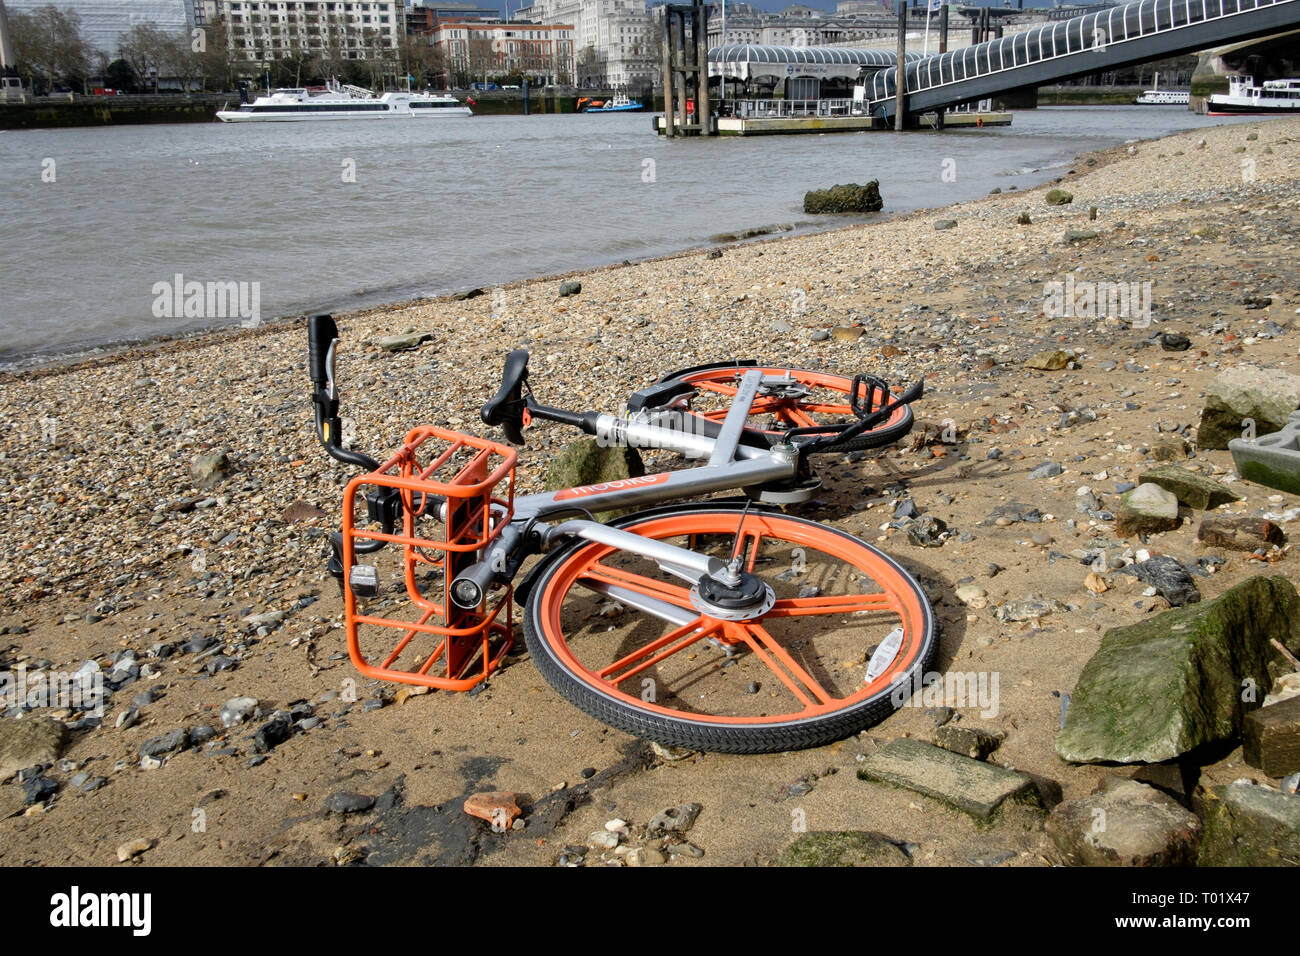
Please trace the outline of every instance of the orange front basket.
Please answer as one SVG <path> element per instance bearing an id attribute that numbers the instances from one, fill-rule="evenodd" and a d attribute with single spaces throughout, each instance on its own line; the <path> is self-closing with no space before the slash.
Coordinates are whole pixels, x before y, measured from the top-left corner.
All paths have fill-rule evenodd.
<path id="1" fill-rule="evenodd" d="M 516 453 L 505 445 L 431 426 L 411 430 L 402 449 L 379 469 L 350 481 L 345 493 L 342 525 L 345 615 L 349 656 L 365 676 L 449 690 L 468 690 L 488 677 L 504 658 L 513 643 L 511 586 L 486 594 L 480 608 L 466 611 L 450 602 L 449 588 L 457 573 L 480 559 L 483 550 L 506 526 L 512 517 Z M 384 533 L 377 522 L 369 522 L 366 498 L 394 494 L 401 496 L 400 532 Z M 373 597 L 359 597 L 351 585 L 359 562 L 373 561 L 378 590 Z M 382 540 L 390 545 L 373 555 L 356 552 L 359 543 Z"/>

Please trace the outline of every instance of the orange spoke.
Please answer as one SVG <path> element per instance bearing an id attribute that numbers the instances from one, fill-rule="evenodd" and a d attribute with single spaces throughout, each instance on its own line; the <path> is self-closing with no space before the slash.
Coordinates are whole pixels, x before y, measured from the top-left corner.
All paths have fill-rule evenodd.
<path id="1" fill-rule="evenodd" d="M 885 592 L 869 594 L 825 596 L 805 598 L 791 598 L 777 600 L 766 616 L 785 617 L 816 615 L 843 614 L 869 610 L 889 610 L 897 612 L 897 607 L 892 597 Z"/>
<path id="2" fill-rule="evenodd" d="M 832 699 L 816 680 L 811 677 L 763 627 L 753 622 L 734 625 L 731 633 L 744 641 L 754 653 L 782 682 L 808 710 L 815 710 L 817 706 L 804 691 L 805 687 L 823 704 L 828 704 Z M 795 683 L 785 671 L 800 683 Z"/>
<path id="3" fill-rule="evenodd" d="M 804 411 L 814 413 L 836 415 L 848 415 L 852 414 L 852 410 L 849 405 L 829 404 L 813 403 L 803 402 L 800 406 Z"/>
<path id="4" fill-rule="evenodd" d="M 720 383 L 704 380 L 706 381 L 697 381 L 690 383 L 699 390 L 710 391 L 725 395 L 734 396 L 737 392 L 739 388 Z"/>
<path id="5" fill-rule="evenodd" d="M 597 675 L 615 685 L 620 683 L 715 632 L 720 625 L 716 623 L 701 628 L 703 617 L 697 618 L 636 650 L 617 661 L 597 671 Z M 651 654 L 655 656 L 641 663 L 615 679 L 611 675 Z M 660 653 L 654 653 L 666 647 L 670 648 Z"/>
<path id="6" fill-rule="evenodd" d="M 657 580 L 595 562 L 583 572 L 582 577 L 588 579 L 629 589 L 639 593 L 660 599 L 679 607 L 693 610 L 688 589 L 670 583 Z"/>
<path id="7" fill-rule="evenodd" d="M 789 408 L 789 414 L 792 420 L 800 427 L 812 427 L 820 425 L 815 419 L 808 415 L 799 407 Z"/>

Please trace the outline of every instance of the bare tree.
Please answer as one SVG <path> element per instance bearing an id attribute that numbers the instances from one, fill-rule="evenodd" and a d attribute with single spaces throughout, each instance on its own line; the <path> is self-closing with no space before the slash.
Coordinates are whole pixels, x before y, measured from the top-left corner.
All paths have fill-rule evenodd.
<path id="1" fill-rule="evenodd" d="M 155 91 L 157 87 L 157 79 L 166 73 L 168 65 L 178 58 L 176 47 L 178 39 L 151 23 L 140 23 L 119 37 L 119 49 L 121 56 L 131 67 L 136 74 L 144 80 L 153 75 Z"/>
<path id="2" fill-rule="evenodd" d="M 81 86 L 84 93 L 94 64 L 94 51 L 80 35 L 80 16 L 74 11 L 64 12 L 52 5 L 35 9 L 29 14 L 13 14 L 10 18 L 10 26 L 20 73 L 26 75 L 34 89 L 38 78 L 48 87 L 60 79 Z"/>
<path id="3" fill-rule="evenodd" d="M 442 51 L 431 43 L 427 37 L 415 35 L 408 35 L 402 41 L 399 52 L 400 60 L 405 66 L 406 73 L 414 78 L 412 83 L 422 86 L 432 86 L 435 81 L 443 72 L 444 68 Z"/>
<path id="4" fill-rule="evenodd" d="M 196 54 L 198 63 L 200 84 L 206 87 L 210 78 L 221 90 L 230 90 L 233 86 L 232 52 L 230 48 L 229 30 L 224 18 L 217 17 L 207 26 L 205 37 L 205 49 Z"/>

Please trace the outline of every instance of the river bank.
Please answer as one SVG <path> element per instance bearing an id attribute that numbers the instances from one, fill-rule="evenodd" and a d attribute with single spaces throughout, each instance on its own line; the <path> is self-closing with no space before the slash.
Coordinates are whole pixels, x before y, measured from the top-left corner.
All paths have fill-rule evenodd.
<path id="1" fill-rule="evenodd" d="M 93 126 L 181 123 L 217 123 L 216 110 L 239 103 L 239 93 L 151 94 L 92 96 L 72 94 L 29 97 L 20 102 L 0 102 L 0 130 L 47 129 Z M 574 91 L 567 93 L 532 90 L 526 100 L 521 91 L 458 91 L 453 94 L 460 100 L 473 99 L 475 115 L 517 115 L 575 113 L 580 95 L 604 100 L 614 91 Z M 661 95 L 653 98 L 654 106 L 646 104 L 645 111 L 662 110 L 662 99 Z"/>
<path id="2" fill-rule="evenodd" d="M 0 381 L 0 499 L 6 532 L 0 542 L 0 664 L 67 671 L 130 649 L 149 672 L 113 696 L 100 727 L 78 730 L 49 776 L 60 788 L 43 812 L 26 812 L 18 784 L 0 785 L 0 864 L 112 865 L 119 844 L 146 839 L 145 863 L 236 864 L 370 861 L 550 865 L 614 816 L 642 825 L 665 808 L 692 802 L 704 807 L 690 835 L 708 865 L 768 864 L 792 838 L 792 817 L 813 830 L 877 829 L 906 847 L 915 865 L 1042 865 L 1060 859 L 1035 810 L 1018 808 L 991 827 L 911 793 L 857 780 L 859 762 L 896 737 L 934 738 L 935 715 L 908 706 L 860 736 L 817 750 L 757 757 L 655 758 L 551 693 L 521 649 L 482 694 L 399 696 L 397 687 L 356 680 L 359 702 L 341 705 L 337 695 L 356 674 L 342 652 L 339 592 L 324 571 L 324 548 L 347 472 L 321 455 L 311 435 L 301 322 L 166 345 Z M 1113 768 L 1063 765 L 1052 749 L 1061 704 L 1106 629 L 1161 611 L 1164 601 L 1118 575 L 1105 593 L 1092 594 L 1071 551 L 1130 547 L 1105 523 L 1074 519 L 1081 486 L 1106 503 L 1149 464 L 1156 440 L 1195 429 L 1202 389 L 1222 366 L 1251 361 L 1294 372 L 1300 336 L 1292 327 L 1300 300 L 1300 119 L 1206 129 L 1080 157 L 1055 183 L 840 230 L 736 245 L 581 273 L 582 293 L 560 299 L 555 278 L 503 284 L 500 293 L 340 315 L 342 398 L 361 449 L 391 449 L 419 421 L 472 432 L 510 347 L 532 350 L 532 387 L 544 402 L 617 411 L 626 396 L 668 370 L 736 355 L 928 384 L 915 440 L 864 459 L 827 462 L 825 488 L 801 512 L 882 545 L 928 585 L 944 628 L 939 667 L 1000 674 L 1001 700 L 992 718 L 971 709 L 958 718 L 1005 734 L 994 760 L 1047 780 L 1068 800 L 1089 793 Z M 1126 322 L 1043 315 L 1046 286 L 1067 279 L 1150 283 L 1155 331 L 1188 335 L 1192 348 L 1168 353 Z M 459 811 L 468 792 L 510 788 L 538 806 L 549 793 L 571 794 L 571 809 L 514 833 L 491 834 Z M 218 711 L 233 696 L 254 696 L 266 711 L 308 701 L 320 721 L 262 755 L 248 728 L 221 729 Z M 893 485 L 963 536 L 923 550 L 889 527 Z M 520 490 L 537 490 L 547 463 L 571 436 L 555 427 L 534 427 L 520 456 Z M 145 740 L 209 724 L 217 736 L 142 770 L 138 751 Z M 1197 581 L 1207 599 L 1262 571 L 1248 556 L 1227 552 L 1216 574 Z M 392 797 L 357 822 L 319 809 L 340 789 Z M 1239 481 L 1237 512 L 1284 511 L 1300 500 Z M 1062 608 L 1036 626 L 999 621 L 995 608 L 1032 597 Z M 214 449 L 226 453 L 229 474 L 213 487 L 195 487 L 191 461 Z M 1237 750 L 1199 771 L 1203 786 L 1254 775 Z M 1147 545 L 1177 556 L 1203 555 L 1192 521 Z M 1033 371 L 1024 361 L 1044 348 L 1073 349 L 1079 368 Z M 1187 466 L 1230 478 L 1228 453 L 1195 451 Z M 382 352 L 381 337 L 416 332 L 431 338 L 413 352 Z M 989 520 L 1012 501 L 1040 509 L 1034 525 Z M 985 590 L 987 606 L 966 605 L 955 594 L 965 582 Z M 1296 578 L 1300 565 L 1290 551 L 1265 570 Z M 924 440 L 952 425 L 960 439 L 955 449 Z M 1073 203 L 1047 205 L 1046 187 L 1071 191 Z M 1056 477 L 1028 477 L 1045 460 L 1061 465 Z M 1265 310 L 1245 309 L 1246 294 L 1272 297 Z M 863 328 L 860 337 L 823 335 L 832 327 Z M 205 809 L 205 831 L 192 829 L 194 808 Z M 105 781 L 83 793 L 77 773 Z M 145 687 L 134 715 L 115 725 Z"/>

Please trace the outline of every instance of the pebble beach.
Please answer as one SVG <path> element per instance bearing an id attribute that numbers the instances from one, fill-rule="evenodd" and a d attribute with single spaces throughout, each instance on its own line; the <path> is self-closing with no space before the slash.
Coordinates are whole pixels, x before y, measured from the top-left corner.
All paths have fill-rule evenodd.
<path id="1" fill-rule="evenodd" d="M 586 716 L 549 690 L 520 644 L 483 693 L 399 695 L 400 686 L 362 680 L 345 657 L 340 593 L 325 571 L 326 545 L 350 471 L 326 458 L 313 435 L 303 319 L 134 347 L 100 357 L 0 376 L 0 669 L 133 672 L 94 722 L 70 708 L 31 711 L 73 726 L 46 775 L 54 789 L 31 801 L 16 778 L 0 784 L 0 863 L 7 865 L 470 863 L 487 866 L 628 863 L 587 836 L 620 817 L 643 861 L 671 866 L 775 864 L 791 842 L 793 808 L 817 831 L 880 831 L 915 865 L 1046 866 L 1062 860 L 1037 807 L 1009 807 L 992 827 L 915 793 L 857 779 L 857 767 L 895 738 L 929 741 L 952 716 L 908 706 L 860 735 L 821 749 L 756 757 L 660 754 Z M 1294 374 L 1300 364 L 1300 117 L 1215 127 L 1082 155 L 1053 184 L 826 232 L 743 243 L 341 316 L 340 388 L 354 446 L 384 458 L 417 423 L 488 435 L 478 416 L 510 348 L 530 349 L 532 389 L 546 403 L 619 412 L 628 395 L 671 370 L 736 356 L 927 385 L 914 432 L 892 449 L 826 461 L 821 492 L 797 511 L 880 545 L 922 580 L 943 623 L 940 666 L 1001 675 L 998 716 L 964 718 L 1002 736 L 990 760 L 1040 780 L 1046 804 L 1077 798 L 1131 769 L 1064 763 L 1053 749 L 1062 704 L 1106 631 L 1168 610 L 1167 599 L 1120 569 L 1141 549 L 1207 568 L 1195 581 L 1206 600 L 1260 573 L 1296 579 L 1300 564 L 1288 545 L 1263 555 L 1206 548 L 1192 519 L 1140 543 L 1107 521 L 1125 487 L 1167 456 L 1243 496 L 1215 510 L 1226 515 L 1271 515 L 1288 536 L 1300 532 L 1300 498 L 1237 478 L 1230 454 L 1195 445 L 1206 384 L 1226 368 L 1247 363 Z M 1150 323 L 1129 316 L 1057 315 L 1044 302 L 1066 280 L 1149 285 Z M 488 789 L 528 796 L 523 833 L 489 833 L 460 810 L 465 796 Z M 547 464 L 577 433 L 537 424 L 519 454 L 518 491 L 542 490 Z M 224 726 L 223 702 L 250 697 L 261 715 L 284 709 L 310 725 L 269 746 L 252 738 L 265 717 Z M 667 808 L 698 803 L 687 852 L 668 853 L 645 824 Z M 890 521 L 901 495 L 949 529 L 940 547 L 920 547 Z M 1240 747 L 1200 769 L 1200 787 L 1268 777 L 1243 763 Z M 321 809 L 342 790 L 377 800 L 358 814 Z M 184 741 L 141 760 L 142 746 L 181 729 Z M 360 701 L 342 708 L 338 688 L 354 677 Z M 416 347 L 389 351 L 385 339 L 411 336 Z M 1029 616 L 1005 611 L 1027 603 L 1049 609 Z M 1068 191 L 1071 202 L 1048 204 L 1049 189 Z M 577 295 L 558 295 L 563 280 L 581 282 Z M 1087 565 L 1099 550 L 1110 572 Z M 1060 363 L 1032 361 L 1060 350 Z"/>

